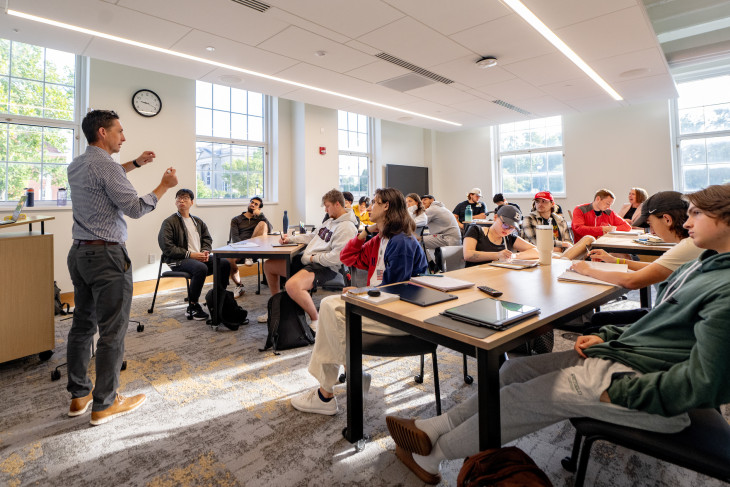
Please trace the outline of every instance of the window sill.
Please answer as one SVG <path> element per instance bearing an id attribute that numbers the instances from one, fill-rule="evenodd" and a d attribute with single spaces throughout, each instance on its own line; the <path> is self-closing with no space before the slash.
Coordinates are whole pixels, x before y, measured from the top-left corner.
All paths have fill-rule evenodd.
<path id="1" fill-rule="evenodd" d="M 241 206 L 248 206 L 250 199 L 195 199 L 195 205 L 199 207 L 218 207 Z M 271 206 L 276 206 L 280 203 L 264 200 L 264 207 Z"/>
<path id="2" fill-rule="evenodd" d="M 71 202 L 68 202 L 66 206 L 58 206 L 54 204 L 37 204 L 31 207 L 23 207 L 20 213 L 28 213 L 36 211 L 62 211 L 66 210 L 68 211 L 72 210 Z M 17 201 L 11 205 L 4 205 L 0 206 L 0 212 L 13 212 L 17 203 Z"/>

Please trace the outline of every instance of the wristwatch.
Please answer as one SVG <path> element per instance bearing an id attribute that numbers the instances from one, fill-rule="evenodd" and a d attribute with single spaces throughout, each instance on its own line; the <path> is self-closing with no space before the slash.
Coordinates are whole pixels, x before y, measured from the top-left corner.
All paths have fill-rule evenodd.
<path id="1" fill-rule="evenodd" d="M 373 235 L 371 231 L 370 233 L 369 226 L 367 225 L 366 224 L 364 228 L 367 235 Z"/>

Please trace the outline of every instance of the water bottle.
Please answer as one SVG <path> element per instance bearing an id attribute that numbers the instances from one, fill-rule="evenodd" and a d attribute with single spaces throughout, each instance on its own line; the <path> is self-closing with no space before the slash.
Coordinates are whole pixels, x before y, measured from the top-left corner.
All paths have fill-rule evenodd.
<path id="1" fill-rule="evenodd" d="M 67 192 L 66 188 L 59 188 L 57 192 L 57 206 L 66 206 L 67 200 Z"/>
<path id="2" fill-rule="evenodd" d="M 288 215 L 286 210 L 284 210 L 283 221 L 283 230 L 282 235 L 286 235 L 288 233 L 289 223 L 288 225 L 289 220 L 288 219 Z"/>
<path id="3" fill-rule="evenodd" d="M 473 212 L 471 206 L 472 205 L 468 205 L 465 210 L 465 222 L 470 223 L 472 222 L 473 218 Z"/>
<path id="4" fill-rule="evenodd" d="M 27 188 L 27 197 L 25 205 L 27 207 L 33 207 L 34 205 L 34 189 L 32 188 Z"/>

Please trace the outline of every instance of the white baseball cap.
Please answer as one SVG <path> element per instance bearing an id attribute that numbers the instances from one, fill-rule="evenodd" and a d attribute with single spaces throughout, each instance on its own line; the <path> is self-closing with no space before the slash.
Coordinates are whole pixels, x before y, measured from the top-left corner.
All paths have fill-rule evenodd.
<path id="1" fill-rule="evenodd" d="M 476 194 L 480 196 L 481 198 L 481 190 L 478 188 L 472 188 L 469 192 L 469 194 Z"/>

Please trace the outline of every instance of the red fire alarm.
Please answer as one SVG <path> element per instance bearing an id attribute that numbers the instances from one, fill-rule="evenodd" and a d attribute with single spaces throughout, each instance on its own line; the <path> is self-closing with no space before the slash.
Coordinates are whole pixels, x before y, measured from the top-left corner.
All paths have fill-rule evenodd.
<path id="1" fill-rule="evenodd" d="M 319 147 L 319 151 L 320 155 L 326 155 L 326 147 Z"/>

